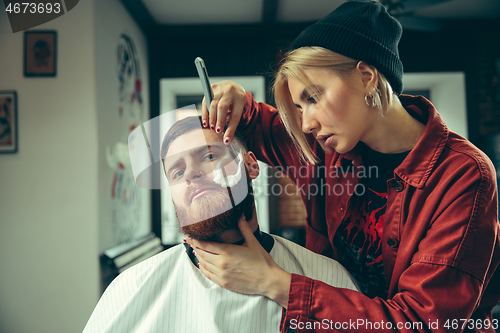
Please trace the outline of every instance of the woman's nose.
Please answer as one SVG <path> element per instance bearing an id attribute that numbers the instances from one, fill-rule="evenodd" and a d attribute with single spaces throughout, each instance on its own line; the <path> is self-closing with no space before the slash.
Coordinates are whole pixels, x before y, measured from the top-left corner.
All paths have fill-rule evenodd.
<path id="1" fill-rule="evenodd" d="M 319 130 L 319 124 L 316 120 L 314 116 L 314 111 L 309 107 L 305 107 L 303 108 L 302 117 L 302 129 L 304 133 L 310 133 L 315 130 Z"/>

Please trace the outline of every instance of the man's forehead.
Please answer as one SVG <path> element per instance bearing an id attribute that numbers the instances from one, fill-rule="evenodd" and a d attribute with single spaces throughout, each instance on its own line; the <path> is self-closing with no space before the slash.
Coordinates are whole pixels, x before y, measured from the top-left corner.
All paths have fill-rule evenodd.
<path id="1" fill-rule="evenodd" d="M 178 136 L 170 145 L 167 153 L 165 157 L 166 159 L 171 156 L 179 154 L 179 153 L 191 151 L 193 149 L 198 148 L 205 147 L 211 144 L 218 144 L 222 143 L 222 134 L 218 134 L 211 130 L 207 129 L 200 129 L 202 128 L 190 130 L 183 134 Z"/>

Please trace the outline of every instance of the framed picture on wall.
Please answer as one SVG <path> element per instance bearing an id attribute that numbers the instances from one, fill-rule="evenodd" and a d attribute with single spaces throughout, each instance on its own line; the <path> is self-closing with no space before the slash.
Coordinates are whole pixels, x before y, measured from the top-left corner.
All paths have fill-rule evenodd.
<path id="1" fill-rule="evenodd" d="M 56 77 L 57 43 L 57 31 L 39 31 L 26 31 L 24 35 L 24 76 L 29 77 Z"/>
<path id="2" fill-rule="evenodd" d="M 18 149 L 17 130 L 17 95 L 15 91 L 0 91 L 0 153 L 16 153 Z"/>

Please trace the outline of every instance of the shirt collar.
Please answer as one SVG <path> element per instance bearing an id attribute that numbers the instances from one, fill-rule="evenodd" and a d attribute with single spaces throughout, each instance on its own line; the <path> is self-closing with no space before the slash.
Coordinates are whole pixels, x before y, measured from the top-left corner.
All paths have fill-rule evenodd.
<path id="1" fill-rule="evenodd" d="M 400 95 L 400 99 L 404 107 L 417 112 L 421 112 L 424 119 L 427 118 L 427 122 L 423 133 L 415 146 L 411 151 L 407 158 L 395 169 L 395 173 L 404 181 L 417 188 L 422 188 L 429 177 L 446 144 L 449 134 L 449 130 L 434 106 L 425 98 L 421 96 Z"/>

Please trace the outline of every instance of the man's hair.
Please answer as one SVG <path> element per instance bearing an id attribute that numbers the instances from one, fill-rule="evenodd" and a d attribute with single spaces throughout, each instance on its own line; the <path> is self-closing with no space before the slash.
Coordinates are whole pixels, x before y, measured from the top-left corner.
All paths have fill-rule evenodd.
<path id="1" fill-rule="evenodd" d="M 166 134 L 163 140 L 161 148 L 161 159 L 163 160 L 167 154 L 169 148 L 172 143 L 176 139 L 180 136 L 192 130 L 197 129 L 207 129 L 202 126 L 202 120 L 201 116 L 191 116 L 180 120 L 173 124 Z M 236 130 L 233 140 L 237 145 L 240 149 L 242 154 L 245 154 L 248 150 L 244 140 L 240 133 L 239 134 Z"/>

